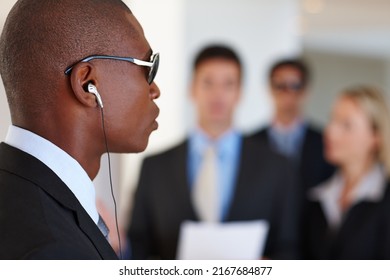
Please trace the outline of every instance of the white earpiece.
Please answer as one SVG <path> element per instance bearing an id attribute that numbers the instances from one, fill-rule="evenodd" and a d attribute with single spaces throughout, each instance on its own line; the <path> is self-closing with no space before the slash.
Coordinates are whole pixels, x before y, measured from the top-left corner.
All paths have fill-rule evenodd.
<path id="1" fill-rule="evenodd" d="M 97 90 L 96 86 L 91 83 L 89 83 L 88 86 L 88 92 L 94 95 L 95 95 L 97 102 L 101 109 L 102 107 L 103 109 L 103 103 L 100 95 L 98 91 Z"/>

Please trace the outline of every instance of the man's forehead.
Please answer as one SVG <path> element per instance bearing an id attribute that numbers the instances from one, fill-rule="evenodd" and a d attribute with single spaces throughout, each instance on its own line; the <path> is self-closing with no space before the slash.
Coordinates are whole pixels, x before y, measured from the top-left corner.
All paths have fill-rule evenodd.
<path id="1" fill-rule="evenodd" d="M 136 55 L 140 58 L 145 59 L 149 59 L 152 54 L 152 51 L 150 46 L 148 42 L 145 37 L 143 29 L 141 25 L 133 14 L 129 13 L 126 15 L 127 23 L 131 29 L 132 28 L 137 34 L 137 36 L 131 36 L 131 42 L 130 47 L 132 51 L 132 52 L 136 52 L 132 55 Z"/>
<path id="2" fill-rule="evenodd" d="M 143 29 L 141 25 L 134 15 L 131 13 L 126 13 L 126 17 L 128 21 L 135 30 L 140 34 L 144 35 L 144 33 Z"/>

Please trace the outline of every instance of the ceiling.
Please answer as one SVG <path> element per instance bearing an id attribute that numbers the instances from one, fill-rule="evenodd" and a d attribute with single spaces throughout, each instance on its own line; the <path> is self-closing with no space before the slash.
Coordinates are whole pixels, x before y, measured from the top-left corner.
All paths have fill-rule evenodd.
<path id="1" fill-rule="evenodd" d="M 301 11 L 302 33 L 304 45 L 310 48 L 323 49 L 344 52 L 349 52 L 378 56 L 386 56 L 390 57 L 390 0 L 301 0 Z"/>
<path id="2" fill-rule="evenodd" d="M 331 51 L 364 54 L 372 56 L 385 56 L 390 57 L 390 0 L 295 0 L 300 2 L 301 6 L 301 14 L 300 16 L 302 28 L 301 33 L 304 45 L 307 48 Z M 0 7 L 0 26 L 3 26 L 7 14 L 16 0 L 1 0 Z"/>

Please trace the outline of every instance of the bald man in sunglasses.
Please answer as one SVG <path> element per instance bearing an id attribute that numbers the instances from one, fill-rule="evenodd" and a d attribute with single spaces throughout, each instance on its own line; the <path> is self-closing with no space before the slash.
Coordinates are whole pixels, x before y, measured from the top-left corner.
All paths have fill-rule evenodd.
<path id="1" fill-rule="evenodd" d="M 99 172 L 101 155 L 108 152 L 123 153 L 141 152 L 146 148 L 150 134 L 158 127 L 156 120 L 159 110 L 154 101 L 160 94 L 158 87 L 153 81 L 157 71 L 159 55 L 153 53 L 137 20 L 126 5 L 120 0 L 95 1 L 63 0 L 59 1 L 19 0 L 11 10 L 0 38 L 0 72 L 4 84 L 12 118 L 12 122 L 5 140 L 0 146 L 0 259 L 118 259 L 108 240 L 108 229 L 98 212 L 95 201 L 95 189 L 92 181 Z"/>

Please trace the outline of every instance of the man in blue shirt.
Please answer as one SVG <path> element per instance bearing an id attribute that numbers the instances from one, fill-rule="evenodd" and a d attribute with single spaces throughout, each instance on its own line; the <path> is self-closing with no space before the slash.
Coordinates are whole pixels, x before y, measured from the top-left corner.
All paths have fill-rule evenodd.
<path id="1" fill-rule="evenodd" d="M 242 65 L 236 53 L 226 46 L 215 45 L 204 48 L 195 58 L 191 88 L 191 96 L 197 112 L 197 125 L 185 141 L 167 151 L 145 159 L 142 168 L 129 230 L 129 237 L 132 249 L 132 256 L 137 259 L 157 258 L 166 259 L 175 259 L 180 228 L 183 221 L 188 220 L 216 223 L 232 221 L 247 221 L 263 219 L 269 222 L 270 228 L 264 255 L 271 258 L 296 258 L 296 211 L 292 175 L 289 163 L 265 146 L 261 146 L 247 138 L 233 128 L 234 112 L 240 98 L 242 74 Z"/>
<path id="2" fill-rule="evenodd" d="M 303 107 L 308 94 L 310 78 L 310 73 L 306 64 L 301 59 L 287 59 L 278 61 L 270 68 L 269 75 L 269 85 L 275 108 L 275 112 L 273 120 L 271 124 L 263 129 L 254 133 L 252 137 L 254 141 L 267 145 L 276 152 L 281 154 L 289 158 L 296 168 L 301 192 L 304 195 L 308 188 L 315 186 L 328 178 L 333 172 L 333 167 L 326 162 L 323 155 L 323 142 L 322 135 L 303 115 Z"/>

